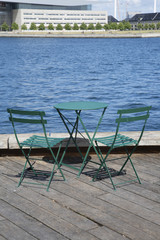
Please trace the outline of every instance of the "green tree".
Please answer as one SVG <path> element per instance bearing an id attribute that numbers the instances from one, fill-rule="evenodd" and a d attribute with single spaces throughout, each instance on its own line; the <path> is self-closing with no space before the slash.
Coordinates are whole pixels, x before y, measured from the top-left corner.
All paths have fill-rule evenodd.
<path id="1" fill-rule="evenodd" d="M 15 22 L 13 22 L 11 28 L 13 30 L 18 30 L 19 28 L 18 24 Z"/>
<path id="2" fill-rule="evenodd" d="M 9 27 L 5 21 L 1 26 L 3 32 L 4 31 L 9 31 Z"/>
<path id="3" fill-rule="evenodd" d="M 109 30 L 110 28 L 109 24 L 104 24 L 103 28 L 106 30 Z"/>
<path id="4" fill-rule="evenodd" d="M 124 29 L 124 25 L 123 22 L 120 22 L 118 25 L 118 29 L 121 31 L 125 30 Z"/>
<path id="5" fill-rule="evenodd" d="M 24 24 L 21 26 L 21 30 L 27 30 L 27 26 Z"/>
<path id="6" fill-rule="evenodd" d="M 30 30 L 37 30 L 37 27 L 35 23 L 31 23 L 30 28 Z"/>
<path id="7" fill-rule="evenodd" d="M 63 30 L 63 28 L 61 24 L 59 24 L 56 26 L 56 30 Z"/>
<path id="8" fill-rule="evenodd" d="M 53 24 L 49 24 L 48 26 L 48 30 L 54 30 L 54 28 Z"/>
<path id="9" fill-rule="evenodd" d="M 150 25 L 149 23 L 149 28 L 154 30 L 155 29 L 155 25 L 156 24 L 152 23 Z"/>
<path id="10" fill-rule="evenodd" d="M 156 26 L 157 29 L 160 29 L 160 22 L 158 22 Z"/>
<path id="11" fill-rule="evenodd" d="M 144 29 L 147 30 L 149 29 L 149 26 L 147 22 L 144 26 Z"/>
<path id="12" fill-rule="evenodd" d="M 96 30 L 101 30 L 102 29 L 102 25 L 99 23 L 97 23 L 95 27 Z"/>
<path id="13" fill-rule="evenodd" d="M 64 27 L 66 31 L 67 30 L 71 30 L 71 27 L 69 23 L 66 23 Z"/>
<path id="14" fill-rule="evenodd" d="M 45 30 L 45 26 L 44 23 L 42 23 L 38 26 L 38 30 L 43 30 L 41 31 Z"/>
<path id="15" fill-rule="evenodd" d="M 139 29 L 137 30 L 143 29 L 143 27 L 142 23 L 138 23 L 137 28 Z"/>
<path id="16" fill-rule="evenodd" d="M 116 30 L 117 28 L 118 27 L 116 22 L 112 22 L 111 24 L 110 22 L 110 29 Z"/>
<path id="17" fill-rule="evenodd" d="M 153 22 L 152 24 L 152 28 L 153 30 L 157 27 L 156 26 Z"/>
<path id="18" fill-rule="evenodd" d="M 80 26 L 80 29 L 83 30 L 87 30 L 87 25 L 84 23 L 83 22 Z"/>
<path id="19" fill-rule="evenodd" d="M 73 28 L 73 30 L 79 30 L 79 27 L 77 23 L 74 23 Z"/>
<path id="20" fill-rule="evenodd" d="M 131 24 L 128 22 L 124 21 L 123 23 L 124 25 L 124 29 L 127 30 L 131 30 Z"/>
<path id="21" fill-rule="evenodd" d="M 93 23 L 90 23 L 88 26 L 88 30 L 94 30 L 95 28 Z"/>

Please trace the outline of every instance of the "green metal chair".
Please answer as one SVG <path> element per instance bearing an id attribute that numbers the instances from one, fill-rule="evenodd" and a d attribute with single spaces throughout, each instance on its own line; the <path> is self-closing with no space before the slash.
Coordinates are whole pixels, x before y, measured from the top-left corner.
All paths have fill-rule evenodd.
<path id="1" fill-rule="evenodd" d="M 9 120 L 11 121 L 14 131 L 15 137 L 17 141 L 18 145 L 22 152 L 26 160 L 24 167 L 19 180 L 18 187 L 20 186 L 27 172 L 27 164 L 29 165 L 29 169 L 33 171 L 32 172 L 33 176 L 37 177 L 41 175 L 48 177 L 50 176 L 48 184 L 44 184 L 33 182 L 31 183 L 34 184 L 38 184 L 47 186 L 47 191 L 49 191 L 49 189 L 55 170 L 59 171 L 64 181 L 65 179 L 64 175 L 63 173 L 58 162 L 58 159 L 60 151 L 62 144 L 63 138 L 56 138 L 48 137 L 46 131 L 45 124 L 48 122 L 44 119 L 45 113 L 46 112 L 40 111 L 26 111 L 10 109 L 6 109 L 10 115 Z M 30 156 L 32 148 L 45 148 L 49 149 L 51 154 L 53 158 L 51 162 L 53 163 L 53 167 L 52 171 L 48 173 L 41 171 L 35 170 L 32 163 L 30 162 L 33 160 L 41 160 L 39 159 L 31 158 Z M 19 141 L 19 136 L 17 133 L 17 123 L 20 124 L 25 124 L 24 127 L 31 127 L 30 125 L 31 123 L 34 127 L 41 124 L 43 131 L 43 136 L 35 135 L 33 135 L 24 141 L 22 142 Z M 52 148 L 59 143 L 59 145 L 58 150 L 56 154 L 54 154 Z M 26 154 L 26 148 L 24 151 L 24 147 L 25 147 L 29 148 L 27 152 Z M 62 157 L 64 157 L 64 153 L 63 152 Z M 26 183 L 30 183 L 32 182 L 28 182 Z M 57 165 L 57 169 L 56 168 Z"/>
<path id="2" fill-rule="evenodd" d="M 100 178 L 98 176 L 102 170 L 106 172 L 108 177 L 109 177 L 115 191 L 116 189 L 116 185 L 122 184 L 128 182 L 135 181 L 139 180 L 138 181 L 140 184 L 141 182 L 131 159 L 132 154 L 134 153 L 137 147 L 138 146 L 143 134 L 147 120 L 149 117 L 149 112 L 151 108 L 151 107 L 152 106 L 146 107 L 130 109 L 118 110 L 117 114 L 119 114 L 119 118 L 116 119 L 116 122 L 117 126 L 116 131 L 114 135 L 100 138 L 96 138 L 94 139 L 96 144 L 97 150 L 97 154 L 101 163 L 99 168 L 96 172 L 93 177 L 93 181 L 94 181 L 98 178 Z M 127 155 L 127 158 L 120 169 L 117 173 L 116 175 L 120 175 L 124 172 L 122 172 L 128 161 L 130 161 L 132 167 L 135 173 L 136 177 L 136 179 L 115 184 L 113 181 L 113 177 L 111 172 L 108 166 L 107 162 L 115 160 L 122 159 L 123 158 L 112 159 L 112 160 L 108 158 L 112 150 L 116 148 L 120 148 L 122 147 L 124 148 Z M 120 134 L 119 132 L 120 128 L 120 125 L 127 124 L 131 125 L 133 127 L 137 122 L 138 120 L 141 127 L 141 130 L 138 139 L 134 139 L 128 136 Z M 98 143 L 105 144 L 108 148 L 107 154 L 104 157 Z M 129 146 L 133 146 L 131 150 L 129 151 L 128 147 L 131 147 Z"/>

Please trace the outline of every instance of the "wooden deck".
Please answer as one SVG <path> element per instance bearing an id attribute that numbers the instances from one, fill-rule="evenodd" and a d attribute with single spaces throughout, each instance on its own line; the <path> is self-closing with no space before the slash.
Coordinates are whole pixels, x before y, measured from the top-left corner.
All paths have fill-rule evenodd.
<path id="1" fill-rule="evenodd" d="M 108 178 L 106 178 L 100 181 L 92 182 L 91 177 L 86 174 L 82 174 L 79 179 L 76 176 L 76 172 L 68 168 L 63 167 L 67 181 L 64 182 L 60 177 L 55 177 L 48 193 L 43 186 L 22 184 L 18 189 L 17 186 L 19 179 L 19 175 L 22 170 L 24 163 L 24 158 L 15 156 L 11 157 L 0 157 L 0 240 L 6 239 L 11 240 L 33 240 L 37 239 L 48 240 L 63 240 L 67 239 L 80 240 L 93 240 L 97 239 L 106 240 L 119 240 L 123 239 L 148 240 L 156 240 L 160 239 L 160 153 L 156 154 L 135 154 L 132 159 L 134 160 L 136 168 L 143 184 L 134 183 L 120 186 L 114 191 Z M 127 173 L 126 175 L 114 178 L 115 182 L 119 178 L 124 179 L 132 177 L 133 172 L 129 164 L 126 168 Z M 37 166 L 48 171 L 52 165 L 45 162 L 38 162 Z M 90 163 L 85 173 L 93 170 L 94 165 Z M 112 162 L 111 166 L 115 169 L 119 167 L 119 163 Z M 95 155 L 91 155 L 92 159 L 97 159 Z"/>

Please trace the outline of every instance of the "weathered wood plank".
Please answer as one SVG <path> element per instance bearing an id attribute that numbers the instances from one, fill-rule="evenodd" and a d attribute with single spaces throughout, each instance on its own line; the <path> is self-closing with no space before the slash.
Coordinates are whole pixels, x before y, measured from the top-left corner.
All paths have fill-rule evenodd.
<path id="1" fill-rule="evenodd" d="M 16 184 L 19 179 L 16 176 L 18 172 L 21 172 L 24 164 L 24 159 L 20 158 L 15 158 L 10 160 L 9 156 L 0 162 L 0 183 L 3 187 L 0 188 L 3 201 L 17 211 L 21 216 L 25 215 L 48 228 L 70 239 L 104 239 L 108 232 L 108 239 L 138 239 L 148 240 L 155 239 L 160 235 L 159 227 L 159 223 L 157 219 L 160 215 L 156 208 L 159 203 L 158 199 L 159 195 L 158 187 L 153 186 L 152 182 L 155 176 L 151 174 L 149 179 L 145 178 L 144 185 L 134 184 L 120 187 L 115 193 L 112 188 L 109 179 L 105 179 L 101 181 L 91 182 L 91 178 L 82 174 L 79 179 L 75 178 L 77 176 L 71 171 L 66 170 L 67 181 L 65 182 L 56 180 L 52 182 L 50 192 L 46 192 L 46 189 L 39 187 L 27 186 L 23 185 L 17 189 Z M 37 165 L 43 169 L 44 167 L 48 170 L 50 166 L 43 162 Z M 146 170 L 146 166 L 141 163 L 140 166 L 142 172 Z M 155 170 L 155 164 L 151 164 L 151 167 Z M 145 157 L 140 160 L 145 162 Z M 129 166 L 126 171 L 131 170 Z M 145 213 L 136 213 L 140 211 Z M 120 178 L 127 177 L 125 176 L 121 176 Z M 18 228 L 20 223 L 17 222 Z M 130 177 L 130 173 L 126 175 Z M 147 166 L 149 168 L 149 162 Z M 136 205 L 138 209 L 136 211 Z M 92 169 L 92 164 L 90 166 Z"/>
<path id="2" fill-rule="evenodd" d="M 5 220 L 5 218 L 0 215 L 0 221 Z"/>
<path id="3" fill-rule="evenodd" d="M 0 232 L 3 238 L 2 239 L 4 238 L 8 240 L 22 240 L 22 239 L 26 240 L 31 239 L 29 240 L 34 240 L 38 239 L 29 234 L 25 231 L 17 226 L 11 222 L 7 220 L 3 221 L 0 221 Z"/>
<path id="4" fill-rule="evenodd" d="M 140 229 L 148 234 L 148 237 L 156 239 L 158 238 L 156 237 L 160 235 L 160 230 L 159 225 L 156 224 L 151 222 L 148 220 L 141 218 L 143 217 L 138 216 L 133 213 L 132 213 L 126 209 L 122 209 L 119 207 L 115 208 L 117 209 L 112 208 L 114 209 L 109 210 L 109 214 L 120 219 L 123 219 L 123 221 L 132 226 L 136 228 L 136 229 Z"/>
<path id="5" fill-rule="evenodd" d="M 67 190 L 67 192 L 70 192 Z M 106 207 L 106 210 L 107 210 L 107 207 Z M 66 189 L 64 191 L 65 192 Z M 97 201 L 95 201 L 97 203 Z M 57 184 L 56 185 L 57 186 Z M 90 200 L 88 199 L 88 200 Z M 62 186 L 61 187 L 62 187 Z M 62 189 L 61 189 L 62 190 Z M 63 192 L 63 191 L 62 192 Z M 81 195 L 82 196 L 82 195 Z"/>
<path id="6" fill-rule="evenodd" d="M 136 204 L 125 199 L 125 195 L 123 199 L 117 195 L 116 196 L 112 194 L 105 194 L 107 195 L 100 196 L 100 198 L 107 202 L 109 202 L 113 204 L 122 208 L 122 209 L 126 209 L 131 212 L 147 220 L 155 223 L 159 225 L 160 225 L 160 214 L 157 213 L 152 211 L 151 210 L 146 208 L 142 206 L 140 206 Z"/>
<path id="7" fill-rule="evenodd" d="M 121 197 L 122 201 L 124 199 L 143 207 L 144 208 L 152 210 L 152 211 L 160 214 L 160 212 L 159 203 L 157 203 L 149 199 L 147 199 L 144 197 L 139 195 L 135 192 L 133 193 L 124 189 L 119 190 L 121 191 L 115 191 L 113 194 L 119 197 Z M 103 197 L 103 195 L 100 196 Z"/>
<path id="8" fill-rule="evenodd" d="M 66 207 L 54 200 L 49 198 L 49 197 L 39 194 L 39 192 L 31 191 L 31 195 L 30 193 L 29 197 L 24 188 L 16 194 L 34 203 L 36 202 L 37 205 L 42 208 L 48 211 L 53 213 L 55 215 L 60 217 L 68 222 L 68 221 L 79 228 L 84 230 L 86 231 L 91 229 L 97 227 L 97 224 L 81 215 L 78 214 Z M 65 198 L 65 195 L 64 196 Z"/>
<path id="9" fill-rule="evenodd" d="M 124 186 L 123 189 L 125 189 L 131 192 L 146 198 L 147 199 L 154 201 L 152 202 L 160 203 L 160 193 L 155 192 L 151 190 L 144 188 L 145 187 L 145 183 L 141 184 L 132 184 L 132 186 Z"/>
<path id="10" fill-rule="evenodd" d="M 1 214 L 5 217 L 11 222 L 22 229 L 26 232 L 38 239 L 42 239 L 43 240 L 47 237 L 48 238 L 53 238 L 61 240 L 61 239 L 65 240 L 66 238 L 59 234 L 55 231 L 50 228 L 46 227 L 45 225 L 40 222 L 37 221 L 33 218 L 21 211 L 9 204 L 4 201 L 0 201 L 0 210 Z M 12 194 L 12 197 L 14 197 L 14 194 Z M 1 192 L 3 192 L 2 190 L 1 188 Z M 20 203 L 18 202 L 17 202 L 18 204 Z"/>
<path id="11" fill-rule="evenodd" d="M 125 210 L 121 209 L 118 207 L 111 204 L 105 203 L 99 199 L 95 198 L 97 197 L 92 198 L 87 195 L 87 197 L 80 195 L 82 196 L 77 196 L 77 197 L 72 195 L 72 198 L 76 199 L 81 202 L 85 204 L 87 207 L 87 205 L 93 207 L 91 208 L 96 208 L 103 212 L 113 216 L 120 219 L 124 219 L 122 220 L 128 223 L 131 218 L 132 220 L 132 221 L 131 225 L 137 228 L 139 228 L 151 235 L 155 236 L 156 238 L 157 234 L 160 234 L 160 230 L 158 226 L 156 225 L 147 220 L 143 219 L 143 222 L 141 218 L 137 216 L 132 213 L 129 213 L 127 209 Z M 22 193 L 22 189 L 19 193 L 21 194 Z M 42 203 L 39 204 L 42 206 Z M 119 214 L 114 214 L 114 213 L 118 213 Z M 66 206 L 68 207 L 68 203 Z M 71 199 L 70 202 L 72 203 Z M 27 199 L 27 196 L 26 197 Z M 94 200 L 91 200 L 92 199 Z M 63 207 L 63 204 L 62 205 Z"/>
<path id="12" fill-rule="evenodd" d="M 78 218 L 80 226 L 76 226 L 70 223 L 69 223 L 71 219 L 72 215 L 68 215 L 68 219 L 69 220 L 65 221 L 61 218 L 61 215 L 57 216 L 54 213 L 54 201 L 52 201 L 52 208 L 48 209 L 48 211 L 43 208 L 43 206 L 38 206 L 36 201 L 34 202 L 29 201 L 26 199 L 19 196 L 14 192 L 13 193 L 7 192 L 1 188 L 1 192 L 3 197 L 3 201 L 5 201 L 9 204 L 10 201 L 12 205 L 13 206 L 18 209 L 19 214 L 17 215 L 20 215 L 20 211 L 24 211 L 27 216 L 29 215 L 33 218 L 40 222 L 44 222 L 48 227 L 56 231 L 69 238 L 78 239 L 76 235 L 80 233 L 82 231 L 79 227 L 83 229 L 84 225 L 85 225 L 87 220 L 89 221 L 87 221 L 88 226 L 84 228 L 83 234 L 86 238 L 87 239 L 92 239 L 92 237 L 93 236 L 86 232 L 85 231 L 86 228 L 90 229 L 94 227 L 97 227 L 97 224 L 93 223 L 92 223 L 87 219 L 85 219 L 82 217 Z M 16 214 L 11 214 L 11 211 L 7 216 L 5 215 L 5 217 L 10 218 Z M 2 212 L 4 208 L 0 209 L 0 214 L 4 213 L 2 214 L 7 214 L 6 212 Z M 80 225 L 80 220 L 82 220 L 83 218 L 85 220 L 83 225 L 82 221 Z M 74 223 L 76 223 L 77 218 L 74 218 Z M 18 222 L 17 225 L 21 223 L 22 222 Z M 60 238 L 56 237 L 58 238 L 56 239 L 62 239 Z M 68 231 L 65 230 L 68 229 Z M 76 215 L 75 213 L 74 216 Z"/>
<path id="13" fill-rule="evenodd" d="M 107 215 L 102 218 L 104 219 L 99 218 L 99 213 L 100 215 L 99 211 L 96 212 L 96 216 L 93 211 L 93 209 L 91 206 L 88 211 L 90 211 L 89 212 L 89 217 L 87 218 L 90 218 L 94 216 L 95 219 L 95 215 L 96 217 L 95 221 L 97 221 L 97 216 L 100 222 L 99 224 L 102 224 L 103 220 L 109 218 L 107 217 L 111 218 L 112 220 L 112 223 L 110 219 L 109 222 L 109 227 L 112 226 L 115 221 L 116 217 L 114 220 L 114 218 L 112 219 L 112 217 L 108 216 Z M 74 207 L 74 211 L 78 212 L 80 208 L 80 213 L 84 215 L 86 216 L 86 215 L 85 215 L 88 207 L 85 207 L 87 206 L 81 204 L 78 202 L 77 202 L 76 206 L 76 210 Z M 75 200 L 73 198 L 71 202 L 69 198 L 70 208 L 74 206 L 72 205 L 75 204 Z M 127 229 L 131 227 L 129 226 L 128 225 L 123 223 L 126 229 L 123 231 L 128 232 L 128 230 Z M 116 224 L 116 226 L 120 224 L 122 224 L 122 220 L 119 220 Z M 61 194 L 60 193 L 57 199 L 57 201 L 61 198 Z M 143 233 L 139 234 L 143 236 L 142 238 L 147 237 L 146 235 L 145 237 Z M 134 232 L 136 232 L 136 230 L 134 229 L 131 230 Z M 20 203 L 17 205 L 20 206 Z M 55 192 L 53 195 L 55 196 Z M 31 208 L 31 212 L 33 211 Z M 87 211 L 87 216 L 88 215 L 88 213 Z M 30 211 L 29 214 L 31 214 Z M 67 207 L 69 206 L 68 204 Z M 46 191 L 45 192 L 46 194 Z M 24 209 L 23 210 L 24 212 Z"/>
<path id="14" fill-rule="evenodd" d="M 143 161 L 143 162 L 140 160 L 134 159 L 133 157 L 133 160 L 134 164 L 138 167 L 136 168 L 140 170 L 139 171 L 149 174 L 153 176 L 159 177 L 160 166 L 151 164 L 148 163 Z"/>
<path id="15" fill-rule="evenodd" d="M 93 210 L 91 207 L 90 211 L 92 214 L 92 210 Z M 18 207 L 20 205 L 21 205 L 19 201 Z M 54 193 L 54 195 L 55 195 L 55 194 Z M 17 201 L 16 200 L 16 202 L 17 202 Z M 25 205 L 26 207 L 26 204 Z M 84 207 L 83 206 L 83 208 L 84 208 Z M 23 210 L 24 212 L 24 209 Z M 84 214 L 84 213 L 83 212 L 83 214 Z"/>
<path id="16" fill-rule="evenodd" d="M 157 193 L 160 194 L 160 189 L 159 185 L 158 185 L 155 183 L 153 184 L 149 182 L 143 181 L 142 185 L 143 189 L 149 190 L 153 192 L 153 193 Z"/>
<path id="17" fill-rule="evenodd" d="M 160 185 L 160 181 L 159 181 L 157 182 L 155 183 L 159 185 Z"/>
<path id="18" fill-rule="evenodd" d="M 144 154 L 137 154 L 133 156 L 137 156 L 138 160 L 139 158 L 141 162 L 142 159 L 142 162 L 147 163 L 152 166 L 152 165 L 156 164 L 155 165 L 159 166 L 160 157 L 160 153 L 148 153 Z"/>
<path id="19" fill-rule="evenodd" d="M 0 233 L 0 240 L 6 240 L 6 238 L 4 238 Z"/>
<path id="20" fill-rule="evenodd" d="M 128 238 L 127 237 L 116 232 L 108 228 L 104 227 L 100 227 L 92 230 L 90 230 L 91 233 L 97 237 L 102 240 L 116 240 L 114 239 L 122 240 L 126 240 L 130 239 Z"/>
<path id="21" fill-rule="evenodd" d="M 147 181 L 153 183 L 157 182 L 159 180 L 159 176 L 154 176 L 154 175 L 150 173 L 145 171 L 145 169 L 138 166 L 138 164 L 136 164 L 134 165 L 139 176 L 142 181 L 145 180 L 143 181 Z M 125 167 L 125 169 L 128 176 L 128 174 L 135 177 L 135 175 L 133 169 L 131 168 L 129 162 Z M 118 163 L 114 163 L 116 162 L 112 163 L 109 165 L 108 166 L 114 169 L 119 170 L 120 170 L 120 167 L 123 166 Z M 134 164 L 134 161 L 133 162 Z"/>

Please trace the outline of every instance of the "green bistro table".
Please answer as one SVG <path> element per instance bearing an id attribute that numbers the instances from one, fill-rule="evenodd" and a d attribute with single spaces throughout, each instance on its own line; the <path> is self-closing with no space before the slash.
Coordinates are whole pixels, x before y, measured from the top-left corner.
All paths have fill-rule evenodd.
<path id="1" fill-rule="evenodd" d="M 95 145 L 93 144 L 93 140 L 96 134 L 103 117 L 105 112 L 108 105 L 105 103 L 98 102 L 82 101 L 74 101 L 72 102 L 65 102 L 57 104 L 53 107 L 56 109 L 60 116 L 69 134 L 69 139 L 66 146 L 64 153 L 65 154 L 71 139 L 75 145 L 82 159 L 82 164 L 80 168 L 77 168 L 68 164 L 61 162 L 58 164 L 63 165 L 70 167 L 79 171 L 77 176 L 79 177 L 87 163 L 87 157 L 92 146 L 97 154 L 98 154 Z M 102 112 L 98 121 L 98 123 L 93 133 L 93 136 L 91 137 L 84 123 L 84 120 L 82 120 L 81 113 L 83 111 L 90 111 L 92 110 L 101 110 Z M 78 145 L 76 140 L 77 136 L 77 132 L 78 134 L 79 132 L 82 137 L 83 135 L 78 129 L 79 122 L 80 122 L 87 136 L 89 142 L 89 146 L 86 152 L 85 156 L 83 156 Z M 74 123 L 72 124 L 69 120 L 62 112 L 66 112 L 67 111 L 73 111 L 76 115 L 76 119 Z M 69 127 L 70 126 L 72 127 L 71 131 Z M 72 135 L 75 133 L 75 136 Z"/>

